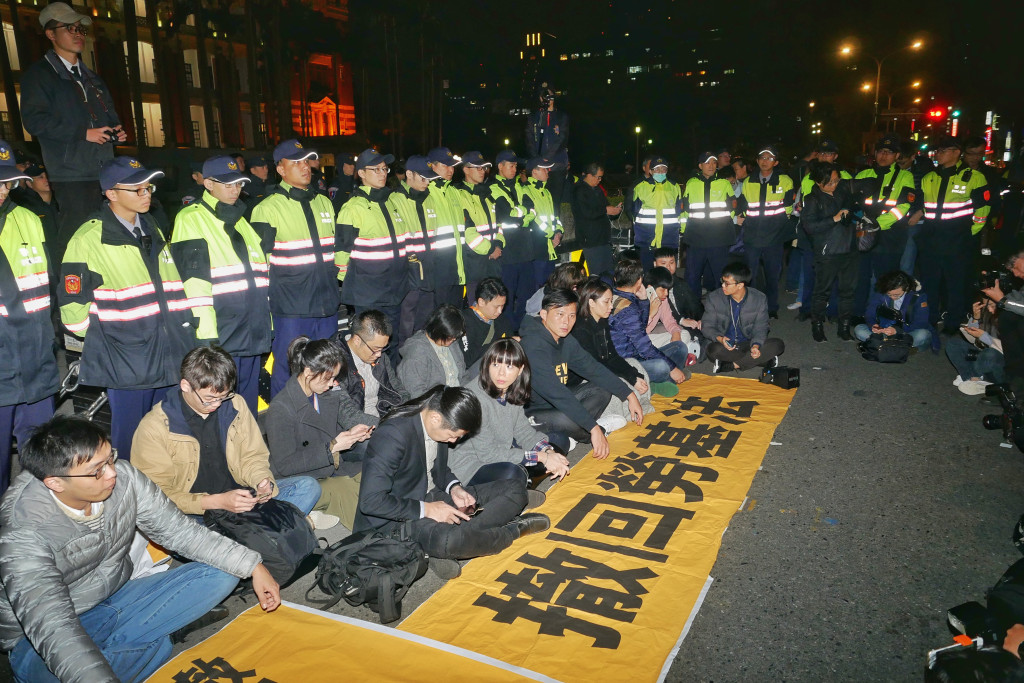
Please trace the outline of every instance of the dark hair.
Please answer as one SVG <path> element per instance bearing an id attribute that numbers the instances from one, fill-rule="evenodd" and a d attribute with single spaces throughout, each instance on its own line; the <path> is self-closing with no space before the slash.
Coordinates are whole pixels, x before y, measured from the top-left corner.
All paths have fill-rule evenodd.
<path id="1" fill-rule="evenodd" d="M 290 373 L 296 376 L 302 373 L 305 369 L 309 369 L 315 378 L 325 374 L 334 375 L 334 367 L 341 365 L 338 375 L 347 371 L 345 356 L 340 347 L 333 342 L 327 339 L 310 340 L 308 336 L 299 336 L 292 341 L 287 350 L 287 360 Z"/>
<path id="2" fill-rule="evenodd" d="M 918 283 L 912 276 L 900 270 L 896 270 L 886 273 L 878 278 L 876 285 L 876 291 L 883 294 L 898 288 L 907 292 L 916 290 Z"/>
<path id="3" fill-rule="evenodd" d="M 423 394 L 404 403 L 392 410 L 382 422 L 386 422 L 395 418 L 415 415 L 427 409 L 441 414 L 444 429 L 463 430 L 470 434 L 476 433 L 480 428 L 482 413 L 479 401 L 466 387 L 449 387 L 438 384 Z"/>
<path id="4" fill-rule="evenodd" d="M 43 26 L 44 32 L 50 30 L 55 30 L 62 25 L 61 22 L 55 19 L 51 19 Z"/>
<path id="5" fill-rule="evenodd" d="M 627 249 L 623 249 L 617 256 L 617 261 L 628 260 L 639 260 L 640 258 L 639 251 L 635 248 L 631 248 Z"/>
<path id="6" fill-rule="evenodd" d="M 656 260 L 660 258 L 670 257 L 678 261 L 677 249 L 670 247 L 659 247 L 654 249 L 652 255 L 652 259 Z"/>
<path id="7" fill-rule="evenodd" d="M 577 293 L 579 298 L 577 312 L 579 317 L 590 316 L 590 303 L 600 297 L 606 292 L 611 290 L 611 287 L 597 276 L 594 276 L 587 279 L 578 289 Z"/>
<path id="8" fill-rule="evenodd" d="M 481 299 L 488 302 L 499 296 L 503 296 L 508 297 L 508 290 L 505 284 L 498 277 L 489 277 L 480 281 L 476 288 L 474 301 Z"/>
<path id="9" fill-rule="evenodd" d="M 731 180 L 736 178 L 736 173 L 734 168 L 729 164 L 727 164 L 718 169 L 718 178 L 723 179 Z"/>
<path id="10" fill-rule="evenodd" d="M 226 392 L 234 389 L 237 381 L 237 369 L 234 361 L 230 355 L 220 347 L 214 346 L 205 347 L 201 346 L 193 349 L 184 357 L 180 369 L 181 378 L 188 382 L 194 390 L 209 389 L 219 392 Z"/>
<path id="11" fill-rule="evenodd" d="M 573 290 L 581 284 L 586 276 L 583 266 L 577 262 L 560 263 L 554 270 L 548 278 L 545 285 L 545 292 L 551 291 L 557 289 L 564 289 Z"/>
<path id="12" fill-rule="evenodd" d="M 937 655 L 934 667 L 926 669 L 925 676 L 926 683 L 960 683 L 968 681 L 998 681 L 1008 683 L 1019 683 L 1024 681 L 1024 663 L 1007 650 L 995 645 L 989 645 L 978 649 L 967 647 Z"/>
<path id="13" fill-rule="evenodd" d="M 642 278 L 644 273 L 642 264 L 639 260 L 625 259 L 621 259 L 616 265 L 614 270 L 613 279 L 614 283 L 617 288 L 633 285 Z"/>
<path id="14" fill-rule="evenodd" d="M 604 165 L 597 162 L 590 162 L 582 171 L 582 175 L 597 176 L 599 171 L 601 171 L 604 167 Z"/>
<path id="15" fill-rule="evenodd" d="M 485 352 L 480 363 L 479 384 L 492 399 L 501 397 L 501 392 L 492 382 L 489 375 L 489 368 L 492 363 L 509 364 L 523 369 L 520 375 L 505 391 L 505 400 L 512 405 L 524 406 L 531 398 L 531 368 L 525 352 L 517 340 L 509 338 L 503 338 L 492 343 Z"/>
<path id="16" fill-rule="evenodd" d="M 914 141 L 910 140 L 901 140 L 899 147 L 900 147 L 899 154 L 905 158 L 911 158 L 915 156 L 918 150 L 918 148 Z"/>
<path id="17" fill-rule="evenodd" d="M 380 335 L 387 337 L 391 337 L 393 333 L 393 327 L 385 314 L 378 310 L 371 309 L 364 311 L 356 316 L 352 322 L 351 333 L 362 338 L 367 337 L 371 338 Z"/>
<path id="18" fill-rule="evenodd" d="M 451 304 L 442 304 L 430 314 L 424 326 L 424 330 L 428 338 L 434 341 L 445 341 L 461 337 L 465 330 L 465 321 L 460 311 Z"/>
<path id="19" fill-rule="evenodd" d="M 667 268 L 656 266 L 649 270 L 645 276 L 644 281 L 646 286 L 657 288 L 662 288 L 671 289 L 673 280 L 673 277 Z"/>
<path id="20" fill-rule="evenodd" d="M 19 444 L 19 460 L 22 467 L 40 480 L 50 476 L 64 476 L 71 468 L 91 460 L 103 444 L 110 443 L 109 434 L 101 427 L 92 421 L 79 417 L 59 415 L 54 417 L 34 430 L 31 436 L 23 446 Z"/>
<path id="21" fill-rule="evenodd" d="M 741 157 L 732 157 L 730 165 L 738 165 L 744 168 L 748 168 L 749 164 L 748 164 L 747 160 Z"/>
<path id="22" fill-rule="evenodd" d="M 834 163 L 822 162 L 817 160 L 813 160 L 808 164 L 809 176 L 813 182 L 820 185 L 829 182 L 833 172 L 838 172 L 838 168 Z"/>
<path id="23" fill-rule="evenodd" d="M 549 310 L 555 308 L 560 308 L 569 305 L 577 305 L 579 300 L 578 295 L 574 291 L 566 289 L 554 289 L 544 295 L 542 302 L 542 310 Z"/>
<path id="24" fill-rule="evenodd" d="M 752 275 L 750 267 L 746 263 L 737 261 L 726 265 L 722 272 L 721 277 L 731 276 L 737 283 L 749 283 Z"/>
<path id="25" fill-rule="evenodd" d="M 980 147 L 986 147 L 987 145 L 985 138 L 980 136 L 971 136 L 964 141 L 962 147 L 965 151 L 967 148 Z"/>

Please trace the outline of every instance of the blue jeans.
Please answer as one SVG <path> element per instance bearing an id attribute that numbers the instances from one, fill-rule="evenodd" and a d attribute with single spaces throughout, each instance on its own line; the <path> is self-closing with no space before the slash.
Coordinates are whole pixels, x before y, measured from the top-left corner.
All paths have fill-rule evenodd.
<path id="1" fill-rule="evenodd" d="M 927 348 L 932 339 L 932 331 L 922 328 L 921 329 L 913 330 L 908 333 L 912 338 L 912 344 L 914 348 L 922 349 Z M 872 334 L 870 327 L 866 324 L 859 324 L 853 328 L 853 333 L 856 339 L 863 342 L 867 340 Z"/>
<path id="2" fill-rule="evenodd" d="M 173 649 L 169 635 L 199 618 L 226 598 L 239 582 L 237 578 L 205 564 L 192 562 L 161 573 L 130 581 L 105 600 L 79 616 L 80 624 L 109 663 L 118 679 L 124 681 L 143 681 L 170 658 Z M 53 682 L 58 681 L 26 638 L 22 638 L 10 653 L 10 664 L 17 681 L 26 683 Z"/>
<path id="3" fill-rule="evenodd" d="M 670 374 L 674 366 L 660 357 L 648 360 L 640 360 L 641 365 L 648 374 L 651 382 L 666 382 L 671 381 Z M 688 352 L 687 347 L 680 341 L 673 341 L 659 349 L 681 370 L 685 369 Z"/>
<path id="4" fill-rule="evenodd" d="M 1006 381 L 1003 354 L 991 347 L 979 350 L 960 335 L 954 335 L 947 340 L 945 349 L 947 357 L 954 366 L 963 380 L 969 380 L 973 377 L 979 377 L 997 383 Z M 977 351 L 977 357 L 973 360 L 968 360 L 967 355 L 971 350 Z"/>
<path id="5" fill-rule="evenodd" d="M 306 476 L 294 476 L 277 480 L 277 485 L 279 489 L 278 499 L 291 503 L 301 510 L 307 516 L 321 496 L 321 488 L 319 483 L 316 479 Z"/>

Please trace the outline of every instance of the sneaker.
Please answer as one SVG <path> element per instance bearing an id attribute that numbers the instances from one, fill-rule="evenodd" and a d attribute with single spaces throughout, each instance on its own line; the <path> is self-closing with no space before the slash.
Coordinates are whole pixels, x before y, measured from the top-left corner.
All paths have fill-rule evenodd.
<path id="1" fill-rule="evenodd" d="M 964 381 L 960 375 L 957 375 L 954 380 L 952 384 L 956 387 L 959 387 Z"/>
<path id="2" fill-rule="evenodd" d="M 651 394 L 662 396 L 668 398 L 672 398 L 678 394 L 678 386 L 673 382 L 670 381 L 666 382 L 654 382 L 650 383 Z"/>
<path id="3" fill-rule="evenodd" d="M 577 446 L 579 442 L 571 437 L 568 437 L 569 443 L 569 451 L 571 452 L 576 449 Z"/>
<path id="4" fill-rule="evenodd" d="M 615 414 L 611 414 L 603 417 L 597 421 L 597 424 L 602 427 L 606 434 L 611 433 L 626 426 L 628 422 L 625 417 Z"/>
<path id="5" fill-rule="evenodd" d="M 787 306 L 787 310 L 795 310 L 799 309 L 802 305 L 802 301 L 797 301 Z"/>
<path id="6" fill-rule="evenodd" d="M 779 356 L 775 356 L 764 366 L 768 369 L 773 369 L 779 366 L 780 361 Z"/>
<path id="7" fill-rule="evenodd" d="M 457 560 L 428 557 L 428 566 L 433 573 L 443 580 L 450 580 L 458 577 L 461 573 L 461 566 Z"/>
<path id="8" fill-rule="evenodd" d="M 960 392 L 968 395 L 977 396 L 985 394 L 985 387 L 992 383 L 981 380 L 968 380 L 961 383 L 958 388 Z"/>
<path id="9" fill-rule="evenodd" d="M 332 528 L 340 523 L 340 518 L 320 511 L 313 511 L 309 513 L 308 518 L 314 530 L 322 530 Z"/>
<path id="10" fill-rule="evenodd" d="M 687 368 L 696 365 L 698 361 L 698 359 L 696 355 L 692 353 L 688 353 L 685 364 Z"/>

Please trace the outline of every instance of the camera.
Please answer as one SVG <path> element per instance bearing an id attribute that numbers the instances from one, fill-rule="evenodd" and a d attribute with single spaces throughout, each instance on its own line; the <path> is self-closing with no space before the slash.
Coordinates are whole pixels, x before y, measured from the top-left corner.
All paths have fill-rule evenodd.
<path id="1" fill-rule="evenodd" d="M 800 386 L 800 373 L 799 368 L 792 368 L 784 366 L 779 366 L 775 367 L 765 367 L 759 379 L 760 383 L 771 384 L 784 389 L 794 389 Z"/>
<path id="2" fill-rule="evenodd" d="M 981 271 L 978 278 L 974 284 L 976 288 L 981 290 L 990 288 L 996 286 L 996 280 L 999 281 L 1000 288 L 1004 293 L 1012 290 L 1015 286 L 1015 278 L 1013 274 L 1000 268 Z"/>
<path id="3" fill-rule="evenodd" d="M 993 384 L 986 387 L 986 396 L 997 396 L 1003 411 L 999 414 L 987 414 L 982 419 L 982 423 L 985 429 L 992 430 L 1001 430 L 1006 441 L 1015 444 L 1020 451 L 1024 452 L 1024 412 L 1017 405 L 1015 395 L 1006 384 Z"/>
<path id="4" fill-rule="evenodd" d="M 891 326 L 895 328 L 898 332 L 902 332 L 904 325 L 903 315 L 900 311 L 890 306 L 880 305 L 876 309 L 876 319 L 880 321 L 885 320 L 891 321 Z"/>

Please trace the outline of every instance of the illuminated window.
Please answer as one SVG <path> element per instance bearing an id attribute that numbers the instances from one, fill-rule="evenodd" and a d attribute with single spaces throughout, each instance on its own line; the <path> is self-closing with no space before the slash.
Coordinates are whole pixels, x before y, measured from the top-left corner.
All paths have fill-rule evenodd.
<path id="1" fill-rule="evenodd" d="M 612 83 L 612 79 L 610 78 L 607 79 L 607 84 L 611 85 Z"/>
<path id="2" fill-rule="evenodd" d="M 725 74 L 735 74 L 735 69 L 728 69 L 723 72 Z"/>
<path id="3" fill-rule="evenodd" d="M 567 61 L 568 59 L 568 55 L 566 54 L 561 54 L 559 58 L 561 62 L 562 61 Z"/>
<path id="4" fill-rule="evenodd" d="M 609 57 L 614 55 L 614 50 L 610 49 L 606 51 L 606 56 L 610 56 Z"/>
<path id="5" fill-rule="evenodd" d="M 574 53 L 571 55 L 571 59 L 575 60 L 579 58 L 579 53 Z"/>

